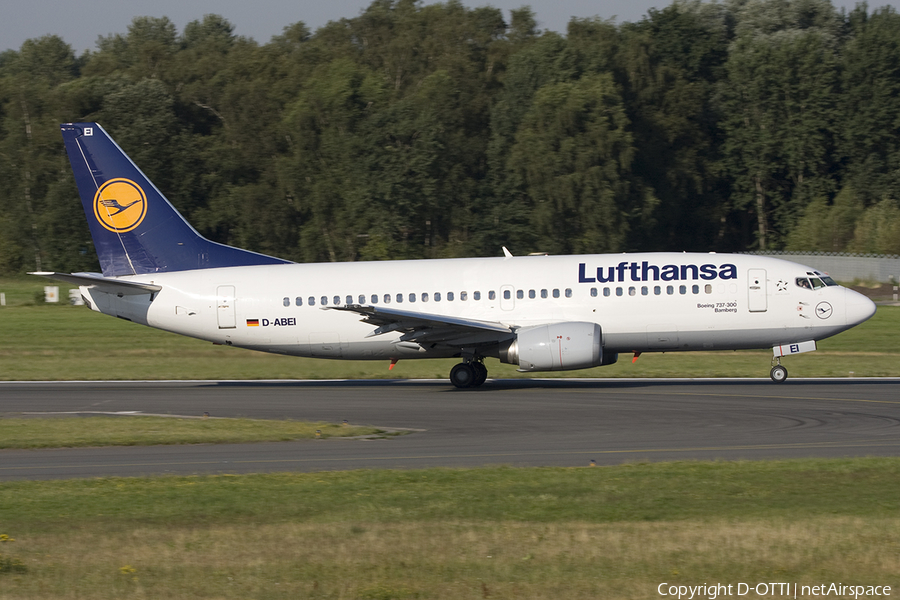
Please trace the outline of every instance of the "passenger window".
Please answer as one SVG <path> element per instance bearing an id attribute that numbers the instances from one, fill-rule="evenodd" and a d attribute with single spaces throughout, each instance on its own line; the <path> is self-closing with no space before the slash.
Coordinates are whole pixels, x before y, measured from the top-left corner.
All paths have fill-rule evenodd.
<path id="1" fill-rule="evenodd" d="M 314 306 L 315 304 L 315 298 L 311 296 L 308 299 L 308 305 L 310 306 Z"/>
<path id="2" fill-rule="evenodd" d="M 609 297 L 610 295 L 610 288 L 606 287 L 604 288 L 603 289 L 603 296 L 605 297 Z"/>
<path id="3" fill-rule="evenodd" d="M 421 297 L 422 302 L 428 302 L 429 300 L 429 294 L 427 293 L 423 293 L 422 292 Z"/>
<path id="4" fill-rule="evenodd" d="M 661 287 L 659 286 L 654 286 L 654 295 L 661 295 Z"/>
<path id="5" fill-rule="evenodd" d="M 590 290 L 590 293 L 591 297 L 597 297 L 598 293 L 597 288 L 593 288 L 593 286 Z"/>
<path id="6" fill-rule="evenodd" d="M 320 302 L 322 306 L 326 306 L 328 304 L 328 300 L 326 296 L 322 296 L 320 299 Z"/>
<path id="7" fill-rule="evenodd" d="M 383 299 L 384 303 L 386 304 L 390 304 L 391 302 L 391 295 L 389 294 L 384 294 Z"/>
<path id="8" fill-rule="evenodd" d="M 397 295 L 396 293 L 396 302 L 398 303 L 402 303 L 403 301 L 403 297 L 402 293 L 398 293 Z"/>
<path id="9" fill-rule="evenodd" d="M 532 290 L 529 290 L 528 295 L 529 299 L 535 299 L 536 297 L 536 292 L 534 289 L 530 289 Z"/>
<path id="10" fill-rule="evenodd" d="M 520 289 L 516 291 L 516 295 L 517 299 L 524 299 L 524 290 L 523 290 Z"/>
<path id="11" fill-rule="evenodd" d="M 666 291 L 668 295 L 673 295 L 674 293 L 674 286 L 670 285 L 668 287 L 667 285 Z"/>
<path id="12" fill-rule="evenodd" d="M 347 295 L 345 299 L 345 304 L 349 305 L 352 304 L 353 304 L 353 299 L 351 295 Z"/>
<path id="13" fill-rule="evenodd" d="M 409 293 L 409 300 L 412 304 L 413 303 L 416 301 L 416 294 L 414 293 Z"/>
<path id="14" fill-rule="evenodd" d="M 370 303 L 373 304 L 377 304 L 378 302 L 378 298 L 377 294 L 372 294 L 370 298 Z"/>
<path id="15" fill-rule="evenodd" d="M 623 288 L 619 287 L 617 287 L 616 290 L 616 296 L 623 296 Z"/>
<path id="16" fill-rule="evenodd" d="M 566 288 L 565 293 L 565 297 L 567 298 L 571 298 L 573 294 L 572 289 L 570 288 Z"/>
<path id="17" fill-rule="evenodd" d="M 696 284 L 692 286 L 692 293 L 695 294 L 695 295 L 700 293 L 700 289 L 698 284 L 697 286 Z"/>
<path id="18" fill-rule="evenodd" d="M 555 298 L 559 298 L 560 296 L 560 294 L 559 289 L 553 289 L 552 293 L 552 297 Z"/>
<path id="19" fill-rule="evenodd" d="M 361 305 L 366 303 L 365 296 L 364 294 L 360 294 L 358 298 L 358 303 L 361 304 Z"/>
<path id="20" fill-rule="evenodd" d="M 467 301 L 467 293 L 466 291 L 462 291 L 460 294 L 460 300 L 463 301 Z"/>
<path id="21" fill-rule="evenodd" d="M 644 297 L 645 296 L 649 295 L 649 290 L 647 286 L 642 286 L 641 289 L 641 293 Z"/>
<path id="22" fill-rule="evenodd" d="M 488 294 L 488 298 L 489 300 L 493 300 L 497 297 L 494 291 L 489 291 Z M 506 292 L 505 293 L 505 298 L 508 299 L 509 295 L 508 291 Z"/>
<path id="23" fill-rule="evenodd" d="M 546 289 L 542 289 L 540 293 L 542 299 L 546 299 L 548 296 L 548 290 Z"/>
<path id="24" fill-rule="evenodd" d="M 441 293 L 439 292 L 435 292 L 434 294 L 434 298 L 435 302 L 440 302 L 441 300 Z"/>
<path id="25" fill-rule="evenodd" d="M 636 289 L 634 286 L 630 286 L 628 289 L 628 295 L 631 296 L 635 296 L 636 294 Z"/>
<path id="26" fill-rule="evenodd" d="M 283 306 L 288 307 L 290 306 L 290 298 L 288 297 L 284 297 L 283 300 Z"/>
<path id="27" fill-rule="evenodd" d="M 505 300 L 507 300 L 511 299 L 511 291 L 507 289 L 503 291 L 503 296 Z"/>
<path id="28" fill-rule="evenodd" d="M 681 295 L 685 295 L 687 292 L 687 287 L 684 285 L 680 285 L 679 288 L 679 292 Z"/>
<path id="29" fill-rule="evenodd" d="M 451 291 L 447 293 L 447 300 L 450 301 L 454 301 L 454 293 Z"/>
<path id="30" fill-rule="evenodd" d="M 707 294 L 711 294 L 712 292 L 712 285 L 710 284 L 706 284 L 705 287 L 705 293 Z"/>
<path id="31" fill-rule="evenodd" d="M 480 291 L 474 291 L 473 294 L 473 300 L 478 301 L 481 299 L 481 295 Z"/>
<path id="32" fill-rule="evenodd" d="M 340 297 L 338 296 L 334 296 L 333 299 L 333 303 L 336 305 L 340 305 Z"/>
<path id="33" fill-rule="evenodd" d="M 298 306 L 302 306 L 303 302 L 301 297 L 296 297 L 295 300 L 295 305 Z"/>

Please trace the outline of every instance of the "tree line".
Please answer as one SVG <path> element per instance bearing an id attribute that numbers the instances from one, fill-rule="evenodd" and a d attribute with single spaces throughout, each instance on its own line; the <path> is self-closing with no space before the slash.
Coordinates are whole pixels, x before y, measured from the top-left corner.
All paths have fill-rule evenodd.
<path id="1" fill-rule="evenodd" d="M 425 6 L 413 0 L 376 0 L 358 17 L 341 19 L 312 32 L 300 21 L 263 44 L 233 34 L 233 24 L 214 14 L 188 24 L 180 34 L 168 18 L 135 17 L 127 32 L 98 38 L 97 49 L 78 56 L 60 36 L 46 36 L 0 54 L 0 272 L 97 269 L 96 258 L 57 126 L 59 122 L 98 121 L 196 228 L 210 239 L 297 261 L 333 261 L 497 255 L 502 244 L 514 252 L 587 253 L 666 250 L 725 251 L 771 249 L 900 253 L 900 16 L 890 7 L 837 12 L 828 0 L 680 0 L 634 23 L 572 18 L 565 35 L 539 31 L 531 8 L 513 10 L 508 22 L 496 7 L 467 8 L 455 0 Z"/>

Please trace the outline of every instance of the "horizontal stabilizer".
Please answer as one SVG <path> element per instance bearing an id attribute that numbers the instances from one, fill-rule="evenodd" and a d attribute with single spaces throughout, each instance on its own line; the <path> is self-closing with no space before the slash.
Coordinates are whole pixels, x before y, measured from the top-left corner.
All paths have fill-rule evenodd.
<path id="1" fill-rule="evenodd" d="M 31 274 L 61 281 L 80 286 L 85 286 L 98 289 L 99 291 L 121 295 L 138 295 L 158 292 L 163 288 L 159 285 L 136 282 L 104 277 L 98 274 L 84 273 L 73 274 L 52 272 L 32 272 Z"/>

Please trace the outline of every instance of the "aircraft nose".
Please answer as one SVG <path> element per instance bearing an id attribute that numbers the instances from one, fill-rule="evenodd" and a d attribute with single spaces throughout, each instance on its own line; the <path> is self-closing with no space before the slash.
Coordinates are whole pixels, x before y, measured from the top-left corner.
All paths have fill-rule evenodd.
<path id="1" fill-rule="evenodd" d="M 874 315 L 876 310 L 876 306 L 874 302 L 865 296 L 859 293 L 849 289 L 845 289 L 845 301 L 846 321 L 848 325 L 855 325 L 861 323 Z"/>

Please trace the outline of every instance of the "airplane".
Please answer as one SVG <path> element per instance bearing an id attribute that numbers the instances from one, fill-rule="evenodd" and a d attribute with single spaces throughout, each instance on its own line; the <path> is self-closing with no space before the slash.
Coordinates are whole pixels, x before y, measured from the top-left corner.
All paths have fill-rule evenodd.
<path id="1" fill-rule="evenodd" d="M 803 265 L 764 256 L 707 253 L 639 253 L 562 256 L 514 256 L 504 247 L 502 257 L 301 264 L 217 243 L 201 237 L 98 123 L 65 123 L 60 128 L 103 273 L 38 272 L 34 274 L 78 285 L 84 300 L 92 310 L 140 324 L 220 344 L 273 353 L 328 359 L 383 360 L 395 365 L 398 360 L 457 357 L 462 360 L 449 371 L 450 382 L 457 388 L 479 387 L 487 379 L 486 357 L 517 366 L 520 372 L 573 370 L 614 364 L 622 353 L 627 353 L 697 351 L 772 348 L 771 380 L 782 383 L 789 376 L 780 358 L 817 349 L 816 342 L 860 324 L 875 313 L 875 304 L 863 295 L 835 283 L 827 274 Z"/>

